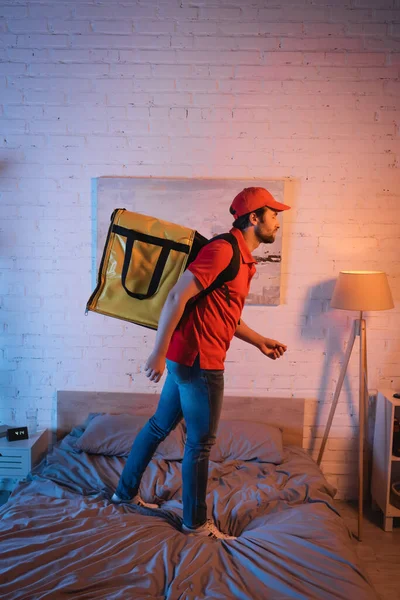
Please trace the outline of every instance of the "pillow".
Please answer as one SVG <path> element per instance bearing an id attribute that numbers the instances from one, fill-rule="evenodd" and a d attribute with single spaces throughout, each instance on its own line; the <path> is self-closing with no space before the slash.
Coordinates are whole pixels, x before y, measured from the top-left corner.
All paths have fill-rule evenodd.
<path id="1" fill-rule="evenodd" d="M 128 456 L 136 436 L 148 420 L 148 416 L 139 415 L 119 414 L 115 415 L 103 413 L 91 414 L 86 421 L 86 427 L 83 433 L 74 444 L 74 448 L 93 454 L 99 454 L 111 456 Z M 155 456 L 170 460 L 181 460 L 183 457 L 184 449 L 183 428 L 180 422 L 178 425 L 157 448 Z"/>
<path id="2" fill-rule="evenodd" d="M 284 457 L 282 435 L 282 430 L 275 426 L 269 425 L 265 423 L 237 420 L 221 420 L 219 424 L 216 443 L 212 448 L 210 456 L 210 460 L 217 462 L 221 462 L 224 460 L 236 460 L 264 462 L 279 464 L 282 462 Z"/>

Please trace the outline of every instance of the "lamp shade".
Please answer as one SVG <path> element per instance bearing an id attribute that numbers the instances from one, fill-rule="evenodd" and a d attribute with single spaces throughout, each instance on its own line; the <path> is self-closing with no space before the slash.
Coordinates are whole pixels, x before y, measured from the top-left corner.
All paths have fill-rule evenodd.
<path id="1" fill-rule="evenodd" d="M 394 308 L 394 305 L 386 274 L 380 271 L 341 271 L 338 276 L 331 301 L 331 307 L 339 309 L 348 310 L 366 311 L 375 310 L 384 310 Z"/>

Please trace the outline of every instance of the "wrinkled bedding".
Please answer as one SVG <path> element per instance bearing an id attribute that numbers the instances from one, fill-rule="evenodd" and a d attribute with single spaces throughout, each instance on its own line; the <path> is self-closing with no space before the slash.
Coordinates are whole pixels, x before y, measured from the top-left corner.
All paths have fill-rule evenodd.
<path id="1" fill-rule="evenodd" d="M 207 502 L 210 515 L 222 530 L 236 536 L 237 540 L 221 541 L 187 536 L 182 533 L 181 462 L 153 458 L 142 479 L 141 493 L 145 500 L 162 502 L 162 509 L 153 510 L 127 505 L 112 505 L 109 499 L 115 488 L 126 459 L 114 456 L 92 455 L 74 450 L 74 438 L 70 434 L 54 449 L 26 481 L 20 483 L 0 512 L 0 595 L 3 600 L 75 598 L 79 599 L 226 600 L 341 599 L 374 600 L 378 598 L 358 563 L 350 533 L 332 503 L 335 491 L 325 479 L 317 465 L 302 449 L 292 446 L 284 447 L 284 460 L 279 464 L 234 460 L 210 464 Z"/>

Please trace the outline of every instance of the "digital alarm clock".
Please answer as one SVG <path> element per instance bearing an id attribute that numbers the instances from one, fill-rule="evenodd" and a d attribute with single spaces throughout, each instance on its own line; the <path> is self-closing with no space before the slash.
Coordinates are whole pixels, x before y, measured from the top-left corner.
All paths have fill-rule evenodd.
<path id="1" fill-rule="evenodd" d="M 28 430 L 27 426 L 23 427 L 11 428 L 7 429 L 7 439 L 9 442 L 21 440 L 29 439 Z"/>

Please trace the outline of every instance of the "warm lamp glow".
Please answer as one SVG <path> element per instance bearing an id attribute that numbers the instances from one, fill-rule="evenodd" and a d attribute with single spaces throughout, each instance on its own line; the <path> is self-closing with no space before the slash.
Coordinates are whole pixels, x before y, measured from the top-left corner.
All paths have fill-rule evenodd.
<path id="1" fill-rule="evenodd" d="M 375 310 L 385 310 L 394 308 L 394 305 L 386 274 L 380 271 L 341 271 L 337 279 L 330 305 L 334 308 L 346 310 L 366 311 Z"/>
<path id="2" fill-rule="evenodd" d="M 386 274 L 380 271 L 341 271 L 336 282 L 331 302 L 333 308 L 348 310 L 355 310 L 360 312 L 359 318 L 354 319 L 352 330 L 334 396 L 329 416 L 318 457 L 317 464 L 320 465 L 335 412 L 356 336 L 360 338 L 359 367 L 359 416 L 358 449 L 358 538 L 360 542 L 362 538 L 363 504 L 364 492 L 364 444 L 366 417 L 368 402 L 367 357 L 366 321 L 362 316 L 363 311 L 392 309 L 394 305 Z"/>

